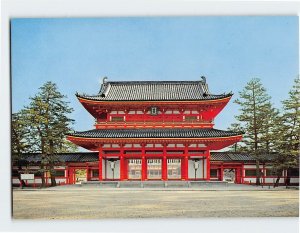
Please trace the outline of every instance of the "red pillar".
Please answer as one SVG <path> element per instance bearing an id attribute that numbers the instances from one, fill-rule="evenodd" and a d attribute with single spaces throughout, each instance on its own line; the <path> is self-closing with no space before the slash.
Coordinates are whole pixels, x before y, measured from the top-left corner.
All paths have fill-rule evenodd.
<path id="1" fill-rule="evenodd" d="M 182 167 L 182 180 L 188 180 L 188 156 L 184 156 L 182 159 L 181 165 Z"/>
<path id="2" fill-rule="evenodd" d="M 126 170 L 125 165 L 124 156 L 121 154 L 119 158 L 120 158 L 120 179 L 121 181 L 125 179 L 125 174 Z"/>
<path id="3" fill-rule="evenodd" d="M 69 166 L 68 171 L 69 171 L 68 178 L 68 184 L 74 184 L 74 179 L 73 168 L 70 168 Z"/>
<path id="4" fill-rule="evenodd" d="M 88 182 L 90 179 L 90 172 L 87 162 L 86 165 L 86 178 Z"/>
<path id="5" fill-rule="evenodd" d="M 263 164 L 263 184 L 265 184 L 265 180 L 266 172 L 265 164 Z"/>
<path id="6" fill-rule="evenodd" d="M 242 164 L 241 175 L 241 183 L 244 183 L 244 172 L 245 174 L 244 169 L 245 171 L 244 167 L 244 163 Z"/>
<path id="7" fill-rule="evenodd" d="M 188 180 L 188 146 L 186 143 L 184 153 L 184 157 L 183 157 L 181 162 L 182 170 L 181 169 L 182 175 L 182 180 Z"/>
<path id="8" fill-rule="evenodd" d="M 69 168 L 67 165 L 65 168 L 65 176 L 66 184 L 69 184 Z"/>
<path id="9" fill-rule="evenodd" d="M 143 155 L 141 159 L 142 159 L 141 168 L 141 180 L 147 180 L 147 161 L 145 156 Z"/>
<path id="10" fill-rule="evenodd" d="M 99 181 L 102 181 L 103 179 L 102 172 L 103 168 L 102 166 L 103 162 L 102 164 L 103 154 L 102 147 L 99 147 L 99 157 L 98 155 L 99 159 L 99 165 L 98 163 L 99 174 Z"/>
<path id="11" fill-rule="evenodd" d="M 208 149 L 206 159 L 206 174 L 207 172 L 206 176 L 206 180 L 210 180 L 210 152 Z"/>
<path id="12" fill-rule="evenodd" d="M 141 165 L 141 180 L 147 180 L 147 161 L 146 157 L 145 148 L 146 144 L 144 143 L 141 144 L 142 148 Z M 146 112 L 146 110 L 143 111 Z"/>
<path id="13" fill-rule="evenodd" d="M 122 180 L 126 180 L 127 178 L 127 162 L 125 158 L 124 157 L 124 144 L 121 144 L 120 147 L 120 158 L 119 156 L 120 160 L 120 178 L 121 182 Z"/>
<path id="14" fill-rule="evenodd" d="M 221 163 L 221 168 L 220 173 L 221 171 L 220 177 L 220 181 L 223 181 L 223 176 L 224 172 L 223 163 Z"/>
<path id="15" fill-rule="evenodd" d="M 167 157 L 164 155 L 162 159 L 162 180 L 167 180 Z"/>
<path id="16" fill-rule="evenodd" d="M 167 155 L 166 149 L 167 145 L 165 144 L 163 144 L 163 151 L 162 166 L 162 180 L 166 180 L 168 179 L 167 164 L 167 160 L 166 153 Z"/>

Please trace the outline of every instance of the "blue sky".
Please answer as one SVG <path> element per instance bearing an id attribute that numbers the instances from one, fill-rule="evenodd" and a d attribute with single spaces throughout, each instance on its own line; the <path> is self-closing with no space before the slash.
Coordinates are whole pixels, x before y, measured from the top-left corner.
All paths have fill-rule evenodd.
<path id="1" fill-rule="evenodd" d="M 11 20 L 12 66 L 12 108 L 14 113 L 29 103 L 28 98 L 38 92 L 38 88 L 48 81 L 56 82 L 60 91 L 67 96 L 71 107 L 75 108 L 71 116 L 75 121 L 74 129 L 79 131 L 93 129 L 94 120 L 90 115 L 81 105 L 75 97 L 75 92 L 93 94 L 98 93 L 102 77 L 106 76 L 112 81 L 143 80 L 200 80 L 200 76 L 206 76 L 211 92 L 215 94 L 233 91 L 235 95 L 231 101 L 215 120 L 215 128 L 226 129 L 231 123 L 235 122 L 234 115 L 238 114 L 238 106 L 232 102 L 249 80 L 254 77 L 260 78 L 272 98 L 272 102 L 280 109 L 282 100 L 287 98 L 294 79 L 299 73 L 298 38 L 298 17 L 294 16 L 260 17 L 209 17 L 153 17 L 103 18 L 21 19 L 15 19 Z"/>

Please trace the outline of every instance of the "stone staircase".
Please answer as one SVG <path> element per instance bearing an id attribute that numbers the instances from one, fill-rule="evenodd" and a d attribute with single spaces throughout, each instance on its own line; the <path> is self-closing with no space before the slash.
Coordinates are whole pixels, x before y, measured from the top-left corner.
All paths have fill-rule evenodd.
<path id="1" fill-rule="evenodd" d="M 198 189 L 205 188 L 223 187 L 227 187 L 228 183 L 224 181 L 169 181 L 151 181 L 147 180 L 149 181 L 90 181 L 82 182 L 78 185 L 82 187 L 90 187 L 111 188 L 156 188 L 160 189 L 177 188 L 200 188 Z"/>
<path id="2" fill-rule="evenodd" d="M 81 182 L 81 184 L 77 184 L 77 185 L 83 187 L 81 186 L 89 187 L 98 186 L 102 188 L 117 188 L 119 182 L 117 181 L 84 181 L 86 182 Z"/>
<path id="3" fill-rule="evenodd" d="M 222 187 L 226 187 L 228 186 L 228 182 L 226 181 L 189 181 L 189 185 L 191 185 L 188 187 L 195 188 L 205 188 Z"/>

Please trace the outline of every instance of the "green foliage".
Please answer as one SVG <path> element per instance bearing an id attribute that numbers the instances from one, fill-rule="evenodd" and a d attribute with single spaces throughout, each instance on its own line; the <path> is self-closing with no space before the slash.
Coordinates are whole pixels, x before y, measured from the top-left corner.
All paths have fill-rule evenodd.
<path id="1" fill-rule="evenodd" d="M 255 154 L 259 154 L 256 152 L 271 152 L 273 148 L 272 140 L 274 136 L 273 127 L 278 118 L 278 111 L 272 105 L 270 101 L 271 97 L 267 94 L 266 90 L 262 85 L 259 79 L 255 78 L 249 81 L 244 89 L 239 93 L 240 97 L 234 102 L 240 105 L 240 115 L 236 116 L 236 118 L 239 122 L 238 124 L 240 128 L 244 133 L 243 146 L 246 151 L 254 152 Z"/>
<path id="2" fill-rule="evenodd" d="M 74 110 L 68 106 L 68 102 L 64 100 L 65 96 L 60 93 L 57 89 L 56 84 L 48 82 L 40 88 L 40 92 L 33 97 L 30 98 L 31 102 L 25 109 L 26 117 L 29 124 L 30 130 L 30 136 L 32 141 L 35 141 L 35 149 L 39 152 L 45 154 L 51 154 L 67 150 L 66 146 L 65 135 L 67 133 L 71 130 L 70 126 L 74 121 L 67 116 Z"/>
<path id="3" fill-rule="evenodd" d="M 50 175 L 54 171 L 53 166 L 60 161 L 54 153 L 77 151 L 77 147 L 72 144 L 65 139 L 65 135 L 71 131 L 71 126 L 74 121 L 67 116 L 74 110 L 68 106 L 68 102 L 65 101 L 66 96 L 62 95 L 58 90 L 56 84 L 48 82 L 41 87 L 39 92 L 33 97 L 30 98 L 31 101 L 29 105 L 19 113 L 13 114 L 12 125 L 12 132 L 14 133 L 12 136 L 12 151 L 19 154 L 23 152 L 37 152 L 42 154 L 41 168 L 40 172 L 50 171 Z"/>
<path id="4" fill-rule="evenodd" d="M 229 147 L 228 146 L 229 151 L 238 152 L 245 152 L 246 148 L 243 146 L 245 142 L 244 143 L 244 138 L 243 136 L 242 140 Z M 240 123 L 233 123 L 229 128 L 228 126 L 228 130 L 235 132 L 240 132 L 242 135 L 243 131 L 243 128 L 242 128 Z"/>
<path id="5" fill-rule="evenodd" d="M 19 112 L 15 113 L 12 114 L 11 122 L 12 120 L 12 127 L 11 131 L 12 143 L 11 142 L 12 149 L 12 154 L 17 157 L 22 153 L 24 153 L 30 151 L 30 145 L 29 145 L 27 140 L 26 139 L 29 133 L 24 116 L 23 110 Z"/>
<path id="6" fill-rule="evenodd" d="M 269 154 L 273 152 L 277 153 L 273 161 L 273 170 L 276 174 L 281 175 L 283 169 L 287 169 L 297 167 L 299 162 L 300 108 L 300 79 L 297 77 L 293 86 L 289 93 L 289 98 L 283 101 L 283 112 L 281 113 L 273 107 L 267 94 L 259 79 L 252 79 L 240 93 L 240 98 L 234 102 L 240 105 L 240 115 L 236 116 L 238 123 L 233 124 L 230 128 L 232 130 L 239 131 L 241 130 L 245 132 L 242 142 L 237 146 L 231 148 L 231 150 L 235 149 L 249 153 L 257 157 L 257 178 L 259 178 L 259 171 L 258 167 L 259 161 L 264 159 L 264 154 Z"/>
<path id="7" fill-rule="evenodd" d="M 274 168 L 279 171 L 283 169 L 286 169 L 298 166 L 299 157 L 300 123 L 300 80 L 298 76 L 295 80 L 292 88 L 289 93 L 289 98 L 283 101 L 283 112 L 277 125 L 277 135 L 276 133 L 278 139 L 276 143 L 276 149 L 280 155 L 273 163 Z"/>
<path id="8" fill-rule="evenodd" d="M 276 137 L 274 125 L 278 120 L 278 111 L 272 105 L 270 101 L 271 97 L 267 94 L 266 90 L 261 83 L 260 79 L 252 78 L 247 84 L 241 92 L 239 92 L 239 98 L 234 101 L 236 103 L 240 106 L 240 115 L 236 116 L 238 122 L 236 125 L 232 125 L 233 128 L 238 128 L 244 132 L 243 141 L 240 145 L 242 146 L 241 150 L 249 153 L 255 156 L 256 159 L 257 181 L 256 183 L 259 184 L 260 171 L 259 170 L 259 161 L 262 160 L 261 155 L 274 151 L 276 143 L 274 141 Z"/>

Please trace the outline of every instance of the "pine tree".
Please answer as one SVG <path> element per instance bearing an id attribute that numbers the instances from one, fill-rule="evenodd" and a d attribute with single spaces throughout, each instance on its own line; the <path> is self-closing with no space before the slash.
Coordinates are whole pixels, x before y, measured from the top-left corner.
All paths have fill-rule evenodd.
<path id="1" fill-rule="evenodd" d="M 289 99 L 282 101 L 283 105 L 283 113 L 281 117 L 280 116 L 280 121 L 277 125 L 277 135 L 278 139 L 276 145 L 276 149 L 279 155 L 273 162 L 273 168 L 278 176 L 276 183 L 278 185 L 280 175 L 284 169 L 288 170 L 289 168 L 298 167 L 299 156 L 300 124 L 300 80 L 298 76 L 295 80 L 292 88 L 289 93 Z M 289 183 L 289 177 L 286 182 Z"/>
<path id="2" fill-rule="evenodd" d="M 260 79 L 254 78 L 249 81 L 245 87 L 239 94 L 239 99 L 235 100 L 234 102 L 240 105 L 240 115 L 236 116 L 236 118 L 239 122 L 244 132 L 243 140 L 243 144 L 245 151 L 246 151 L 254 156 L 256 160 L 256 184 L 259 185 L 260 181 L 261 172 L 259 166 L 262 154 L 270 152 L 272 144 L 271 141 L 271 137 L 273 134 L 273 123 L 278 115 L 276 110 L 272 106 L 270 101 L 270 97 L 267 93 L 265 88 L 262 85 Z"/>
<path id="3" fill-rule="evenodd" d="M 245 146 L 244 139 L 243 137 L 242 140 L 229 147 L 228 146 L 229 151 L 238 152 L 245 152 L 246 150 L 244 144 Z M 232 123 L 228 129 L 230 131 L 237 132 L 241 132 L 242 135 L 244 131 L 244 130 L 242 126 L 240 125 L 242 124 L 236 123 Z"/>
<path id="4" fill-rule="evenodd" d="M 276 152 L 276 146 L 278 143 L 277 125 L 279 124 L 280 120 L 279 112 L 278 109 L 274 108 L 270 102 L 269 102 L 266 106 L 264 110 L 264 116 L 262 124 L 261 143 L 261 151 L 264 153 L 269 154 L 273 152 Z"/>
<path id="5" fill-rule="evenodd" d="M 18 168 L 19 173 L 15 174 L 18 178 L 22 186 L 22 187 L 27 185 L 26 184 L 22 179 L 21 181 L 21 175 L 20 171 L 22 170 L 22 166 L 26 165 L 22 157 L 21 157 L 23 153 L 31 152 L 31 148 L 29 144 L 28 143 L 27 138 L 29 134 L 29 132 L 24 116 L 24 111 L 19 111 L 21 112 L 14 113 L 12 114 L 11 123 L 12 121 L 11 128 L 11 143 L 12 161 Z"/>
<path id="6" fill-rule="evenodd" d="M 54 153 L 65 152 L 69 150 L 74 150 L 74 147 L 69 147 L 65 139 L 65 135 L 71 130 L 70 126 L 74 121 L 67 116 L 74 110 L 68 106 L 68 102 L 63 99 L 67 98 L 59 92 L 56 85 L 51 82 L 47 82 L 40 88 L 40 92 L 33 97 L 30 98 L 31 102 L 25 109 L 27 123 L 30 133 L 26 140 L 34 142 L 32 145 L 36 152 L 41 153 L 42 157 L 41 162 L 42 186 L 45 187 L 45 181 L 44 172 L 49 170 L 51 181 L 51 186 L 56 186 L 54 166 L 59 161 Z"/>

